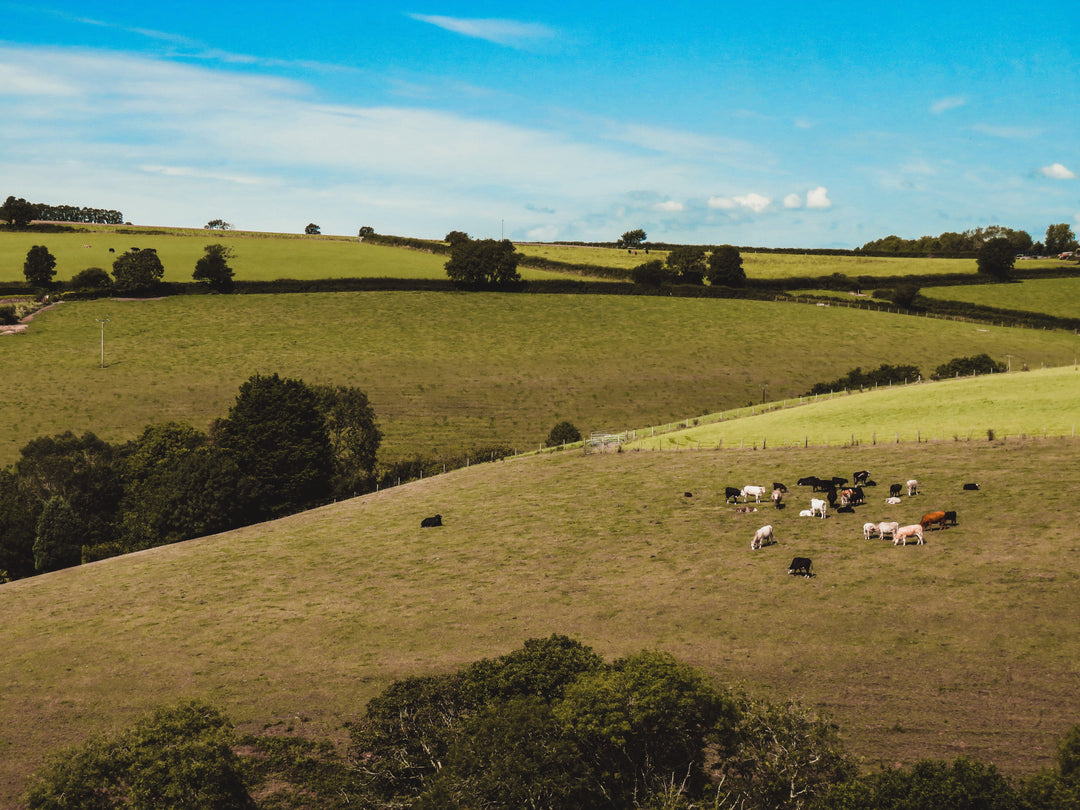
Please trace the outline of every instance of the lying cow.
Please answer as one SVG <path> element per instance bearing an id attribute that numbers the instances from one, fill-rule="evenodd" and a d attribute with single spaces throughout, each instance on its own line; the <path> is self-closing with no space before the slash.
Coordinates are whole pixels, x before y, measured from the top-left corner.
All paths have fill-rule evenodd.
<path id="1" fill-rule="evenodd" d="M 798 513 L 800 517 L 813 517 L 814 515 L 813 510 L 802 510 Z"/>
<path id="2" fill-rule="evenodd" d="M 809 577 L 813 576 L 812 567 L 812 561 L 810 558 L 798 557 L 794 557 L 789 566 L 788 575 L 800 575 L 805 577 Z"/>
<path id="3" fill-rule="evenodd" d="M 868 522 L 863 525 L 864 539 L 869 540 L 876 536 L 880 536 L 880 532 L 877 524 Z"/>
<path id="4" fill-rule="evenodd" d="M 902 502 L 900 496 L 893 496 L 885 499 L 885 503 L 892 505 L 897 505 Z"/>
<path id="5" fill-rule="evenodd" d="M 980 488 L 978 483 L 964 483 L 963 486 L 963 490 L 968 491 L 978 491 Z"/>
<path id="6" fill-rule="evenodd" d="M 917 544 L 924 544 L 923 527 L 919 524 L 914 524 L 901 527 L 893 534 L 893 542 L 894 546 L 899 544 L 906 546 L 908 538 L 917 538 Z"/>
<path id="7" fill-rule="evenodd" d="M 439 514 L 422 519 L 421 524 L 421 528 L 434 527 L 439 527 L 443 525 L 441 515 Z"/>
<path id="8" fill-rule="evenodd" d="M 821 499 L 811 499 L 811 509 L 812 515 L 819 516 L 823 519 L 825 519 L 827 515 L 828 502 Z"/>
<path id="9" fill-rule="evenodd" d="M 764 486 L 747 485 L 743 487 L 741 492 L 744 502 L 748 502 L 750 497 L 754 497 L 755 502 L 760 502 L 761 497 L 767 492 Z"/>
<path id="10" fill-rule="evenodd" d="M 746 505 L 736 506 L 735 513 L 740 514 L 753 513 L 758 511 L 756 507 Z"/>
<path id="11" fill-rule="evenodd" d="M 901 494 L 903 489 L 903 485 L 899 483 L 894 483 L 890 485 L 890 497 L 899 497 Z"/>
<path id="12" fill-rule="evenodd" d="M 885 522 L 877 523 L 877 529 L 879 537 L 884 540 L 888 536 L 889 539 L 895 539 L 896 532 L 899 530 L 899 523 L 894 521 L 890 522 Z"/>
<path id="13" fill-rule="evenodd" d="M 943 531 L 946 527 L 946 511 L 936 511 L 930 513 L 924 514 L 920 520 L 920 524 L 925 531 L 931 530 L 935 524 Z"/>
<path id="14" fill-rule="evenodd" d="M 774 538 L 773 529 L 772 525 L 765 525 L 756 531 L 750 545 L 751 550 L 759 549 L 766 545 L 771 544 L 776 542 Z"/>

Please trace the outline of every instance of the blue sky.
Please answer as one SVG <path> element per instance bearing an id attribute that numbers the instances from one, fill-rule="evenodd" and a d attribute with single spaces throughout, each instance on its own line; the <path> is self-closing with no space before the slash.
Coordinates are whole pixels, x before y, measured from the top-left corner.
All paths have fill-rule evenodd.
<path id="1" fill-rule="evenodd" d="M 382 233 L 439 238 L 450 230 L 521 240 L 610 240 L 640 226 L 656 241 L 802 247 L 853 247 L 892 233 L 908 237 L 996 224 L 1027 230 L 1038 240 L 1051 223 L 1067 222 L 1080 232 L 1080 49 L 1075 1 L 1034 4 L 982 2 L 760 2 L 668 3 L 322 2 L 51 3 L 0 2 L 0 193 L 36 201 L 119 209 L 135 224 L 199 226 L 219 217 L 243 229 L 298 232 L 313 221 L 326 233 L 353 234 L 364 224 Z"/>

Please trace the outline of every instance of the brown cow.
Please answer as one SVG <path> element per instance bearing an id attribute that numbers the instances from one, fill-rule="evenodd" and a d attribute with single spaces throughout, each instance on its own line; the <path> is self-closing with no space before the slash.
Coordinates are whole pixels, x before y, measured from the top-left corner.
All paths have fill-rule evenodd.
<path id="1" fill-rule="evenodd" d="M 924 530 L 928 530 L 932 529 L 933 525 L 937 524 L 940 529 L 945 529 L 947 525 L 947 516 L 945 511 L 935 511 L 924 515 L 920 520 L 920 524 Z"/>

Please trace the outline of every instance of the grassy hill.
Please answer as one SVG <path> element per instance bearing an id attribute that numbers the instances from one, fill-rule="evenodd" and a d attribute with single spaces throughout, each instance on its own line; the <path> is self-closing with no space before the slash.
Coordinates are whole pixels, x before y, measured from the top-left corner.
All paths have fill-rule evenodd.
<path id="1" fill-rule="evenodd" d="M 457 293 L 374 292 L 282 295 L 187 296 L 155 301 L 68 302 L 39 315 L 25 335 L 1 338 L 0 464 L 10 464 L 30 438 L 66 431 L 93 431 L 110 442 L 133 438 L 149 423 L 180 419 L 201 429 L 226 412 L 240 384 L 255 372 L 278 373 L 311 382 L 356 385 L 367 392 L 385 434 L 384 456 L 401 457 L 503 442 L 524 449 L 537 447 L 557 421 L 571 420 L 583 431 L 640 427 L 760 402 L 763 382 L 770 400 L 794 397 L 857 366 L 870 369 L 883 363 L 916 365 L 926 374 L 950 358 L 982 353 L 1035 367 L 1073 364 L 1077 352 L 1074 335 L 1040 330 L 991 327 L 867 311 L 768 302 L 631 296 L 533 296 Z M 100 369 L 101 318 L 106 316 L 106 369 Z"/>
<path id="2" fill-rule="evenodd" d="M 922 289 L 922 294 L 928 298 L 962 302 L 1005 309 L 1040 312 L 1063 318 L 1080 318 L 1080 278 L 1065 278 L 1029 280 L 1018 283 L 984 284 L 971 286 L 927 287 Z"/>
<path id="3" fill-rule="evenodd" d="M 794 696 L 830 710 L 866 767 L 967 754 L 1020 774 L 1048 765 L 1058 739 L 1080 716 L 1074 605 L 1080 574 L 1066 563 L 1079 549 L 1070 488 L 1026 488 L 1080 464 L 1080 443 L 1073 441 L 981 441 L 890 446 L 584 455 L 573 452 L 481 465 L 269 523 L 0 586 L 0 648 L 7 721 L 0 733 L 0 805 L 10 806 L 24 776 L 50 750 L 128 721 L 151 707 L 182 697 L 208 699 L 252 730 L 274 724 L 341 739 L 341 726 L 394 677 L 448 670 L 472 659 L 508 652 L 530 637 L 566 632 L 610 657 L 647 648 L 666 649 L 727 683 L 741 682 L 773 700 Z M 852 515 L 799 519 L 799 476 L 842 474 L 863 468 L 881 483 L 918 477 L 923 493 L 888 508 L 882 486 Z M 926 545 L 901 547 L 861 538 L 864 520 L 911 520 L 936 507 L 958 511 L 959 526 L 930 534 Z M 723 500 L 723 487 L 775 480 L 790 484 L 792 507 L 739 516 Z M 750 554 L 749 537 L 762 523 L 774 524 L 779 543 Z M 785 574 L 792 555 L 813 557 L 817 577 L 808 581 Z M 421 517 L 441 512 L 444 528 L 420 531 Z M 983 485 L 980 492 L 961 491 L 971 479 Z"/>

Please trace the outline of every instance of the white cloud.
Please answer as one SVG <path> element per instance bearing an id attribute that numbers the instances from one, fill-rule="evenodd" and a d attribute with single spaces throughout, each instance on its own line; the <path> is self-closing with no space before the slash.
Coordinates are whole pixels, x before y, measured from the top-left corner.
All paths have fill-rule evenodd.
<path id="1" fill-rule="evenodd" d="M 832 203 L 828 198 L 827 193 L 827 187 L 820 186 L 807 193 L 806 204 L 808 208 L 821 209 L 825 209 L 831 207 Z"/>
<path id="2" fill-rule="evenodd" d="M 710 209 L 725 210 L 731 210 L 736 208 L 737 204 L 733 199 L 724 197 L 716 197 L 714 196 L 709 198 L 707 205 Z"/>
<path id="3" fill-rule="evenodd" d="M 742 196 L 737 196 L 733 198 L 736 203 L 757 213 L 764 211 L 771 203 L 771 199 L 755 192 Z"/>
<path id="4" fill-rule="evenodd" d="M 931 112 L 938 114 L 957 108 L 964 106 L 968 103 L 965 97 L 959 96 L 953 96 L 940 99 L 933 103 L 930 108 Z"/>
<path id="5" fill-rule="evenodd" d="M 680 212 L 685 210 L 684 204 L 680 202 L 671 200 L 669 200 L 653 205 L 653 210 L 664 212 Z"/>
<path id="6" fill-rule="evenodd" d="M 1061 163 L 1054 163 L 1044 167 L 1039 170 L 1042 175 L 1049 178 L 1062 180 L 1075 179 L 1077 175 Z"/>
<path id="7" fill-rule="evenodd" d="M 502 45 L 519 46 L 525 43 L 554 38 L 556 34 L 554 30 L 545 25 L 505 19 L 471 19 L 434 15 L 408 14 L 412 19 L 433 25 L 448 31 Z"/>
<path id="8" fill-rule="evenodd" d="M 1007 126 L 983 124 L 977 124 L 972 128 L 977 132 L 994 137 L 1010 140 L 1026 140 L 1034 138 L 1042 134 L 1043 130 L 1039 128 L 1016 126 Z"/>
<path id="9" fill-rule="evenodd" d="M 786 196 L 783 201 L 784 207 L 790 209 L 799 208 L 803 205 L 802 199 L 799 194 L 791 193 Z"/>

